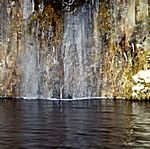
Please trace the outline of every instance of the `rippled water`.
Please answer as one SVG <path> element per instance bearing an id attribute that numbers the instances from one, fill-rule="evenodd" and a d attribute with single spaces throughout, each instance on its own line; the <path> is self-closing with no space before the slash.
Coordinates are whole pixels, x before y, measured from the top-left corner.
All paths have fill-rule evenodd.
<path id="1" fill-rule="evenodd" d="M 66 101 L 58 102 L 60 101 L 37 100 L 0 100 L 0 149 L 45 149 L 102 149 L 117 149 L 126 148 L 137 149 L 150 148 L 150 104 L 148 103 L 107 100 L 92 100 L 70 101 Z"/>

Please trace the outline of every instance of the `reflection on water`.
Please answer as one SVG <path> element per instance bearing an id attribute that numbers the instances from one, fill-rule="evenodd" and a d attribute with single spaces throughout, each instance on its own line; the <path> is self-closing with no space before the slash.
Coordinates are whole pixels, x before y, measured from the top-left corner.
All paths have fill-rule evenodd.
<path id="1" fill-rule="evenodd" d="M 0 100 L 0 149 L 10 148 L 15 149 L 56 149 L 87 149 L 104 148 L 111 149 L 130 148 L 141 149 L 150 147 L 150 103 L 143 103 L 124 101 L 102 100 L 89 100 L 75 101 L 65 102 L 42 100 Z"/>

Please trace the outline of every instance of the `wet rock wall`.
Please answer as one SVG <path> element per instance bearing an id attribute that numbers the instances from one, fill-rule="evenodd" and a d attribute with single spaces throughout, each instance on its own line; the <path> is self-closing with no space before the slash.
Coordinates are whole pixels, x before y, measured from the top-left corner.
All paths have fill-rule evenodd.
<path id="1" fill-rule="evenodd" d="M 142 69 L 149 69 L 148 66 L 147 57 L 149 49 L 149 24 L 148 20 L 149 16 L 149 4 L 148 0 L 128 0 L 130 1 L 116 0 L 112 1 L 106 0 L 84 0 L 80 1 L 76 0 L 65 1 L 53 0 L 55 1 L 43 0 L 0 0 L 0 87 L 0 96 L 6 96 L 36 98 L 49 98 L 53 97 L 58 98 L 68 98 L 94 96 L 121 96 L 132 97 L 132 87 L 133 85 L 132 76 Z"/>

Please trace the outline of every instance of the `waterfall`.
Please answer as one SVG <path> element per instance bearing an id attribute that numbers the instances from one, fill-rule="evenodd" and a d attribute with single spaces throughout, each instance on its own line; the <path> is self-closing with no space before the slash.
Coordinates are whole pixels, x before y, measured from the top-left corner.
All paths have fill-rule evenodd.
<path id="1" fill-rule="evenodd" d="M 69 13 L 68 12 L 64 14 L 64 34 L 63 39 L 62 48 L 64 55 L 64 86 L 65 96 L 78 97 L 85 97 L 89 96 L 96 95 L 96 92 L 94 92 L 94 86 L 97 83 L 93 80 L 96 79 L 94 75 L 95 67 L 95 63 L 92 58 L 92 54 L 97 54 L 98 48 L 97 43 L 94 46 L 94 42 L 98 42 L 96 40 L 97 36 L 96 25 L 97 10 L 96 5 L 98 5 L 98 1 L 95 1 L 95 3 L 92 2 L 83 4 L 84 5 L 80 7 Z"/>
<path id="2" fill-rule="evenodd" d="M 32 36 L 28 35 L 30 34 L 24 31 L 23 40 L 23 50 L 21 56 L 20 64 L 21 76 L 21 86 L 20 84 L 21 92 L 23 97 L 34 98 L 38 98 L 39 74 L 39 69 L 38 62 L 39 64 L 38 55 L 38 49 L 36 41 L 36 35 Z M 27 23 L 27 20 L 32 13 L 33 13 L 34 7 L 34 1 L 32 0 L 26 0 L 24 1 L 23 10 L 23 18 L 25 23 Z M 38 28 L 36 27 L 32 28 L 34 29 Z"/>
<path id="3" fill-rule="evenodd" d="M 88 97 L 93 96 L 98 96 L 97 91 L 98 78 L 96 76 L 96 62 L 99 66 L 98 58 L 96 60 L 95 55 L 98 57 L 98 50 L 97 34 L 96 25 L 99 1 L 98 0 L 90 2 L 85 2 L 82 6 L 76 7 L 72 10 L 67 7 L 63 15 L 63 36 L 60 49 L 63 63 L 59 63 L 58 59 L 58 55 L 57 48 L 53 45 L 46 45 L 42 48 L 39 48 L 39 44 L 37 40 L 38 36 L 36 32 L 38 32 L 38 26 L 33 26 L 33 30 L 35 30 L 35 34 L 33 36 L 29 36 L 25 31 L 23 42 L 24 40 L 24 53 L 21 59 L 21 68 L 22 74 L 21 81 L 21 91 L 23 96 L 31 98 L 48 98 L 52 97 L 63 98 Z M 47 49 L 51 49 L 54 61 L 52 63 L 54 66 L 52 72 L 49 72 L 49 68 L 46 69 L 46 65 L 44 61 L 39 59 L 38 52 L 42 53 L 43 48 Z M 24 4 L 24 12 L 23 18 L 26 19 L 33 13 L 33 1 L 28 1 L 26 0 Z M 63 67 L 64 76 L 56 78 L 55 77 L 59 74 L 55 73 L 59 68 L 57 67 Z M 45 82 L 43 82 L 44 76 L 40 76 L 44 73 L 42 72 L 46 72 L 45 76 L 49 79 Z M 69 6 L 73 5 L 73 0 L 72 3 L 70 1 Z"/>

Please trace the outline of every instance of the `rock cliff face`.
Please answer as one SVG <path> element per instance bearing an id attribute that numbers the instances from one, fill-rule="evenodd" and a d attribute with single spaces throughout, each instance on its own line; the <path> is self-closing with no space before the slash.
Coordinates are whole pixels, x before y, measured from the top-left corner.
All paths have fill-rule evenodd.
<path id="1" fill-rule="evenodd" d="M 132 97 L 132 87 L 133 85 L 132 76 L 142 69 L 149 69 L 148 59 L 149 55 L 149 27 L 148 20 L 149 16 L 148 11 L 149 7 L 148 0 L 131 0 L 127 1 L 117 0 L 112 1 L 106 0 L 52 0 L 0 0 L 0 87 L 0 96 L 6 96 L 36 98 L 68 98 L 94 96 L 119 96 Z"/>

